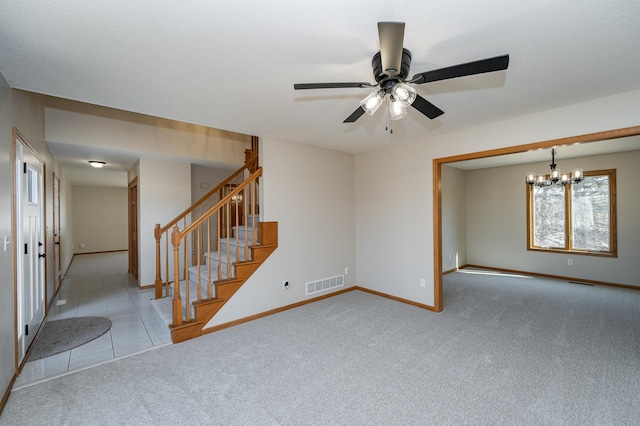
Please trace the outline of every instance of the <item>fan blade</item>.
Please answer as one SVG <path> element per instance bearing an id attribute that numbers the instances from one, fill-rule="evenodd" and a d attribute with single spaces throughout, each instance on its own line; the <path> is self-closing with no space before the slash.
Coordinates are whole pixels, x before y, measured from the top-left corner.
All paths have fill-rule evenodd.
<path id="1" fill-rule="evenodd" d="M 343 123 L 353 123 L 365 113 L 364 109 L 362 107 L 358 107 L 348 118 L 343 121 Z"/>
<path id="2" fill-rule="evenodd" d="M 381 60 L 383 73 L 391 77 L 395 76 L 400 72 L 403 49 L 403 42 L 405 23 L 399 22 L 378 22 L 378 26 Z"/>
<path id="3" fill-rule="evenodd" d="M 411 79 L 417 84 L 421 84 L 436 81 L 459 77 L 497 71 L 507 69 L 509 62 L 509 55 L 505 55 L 496 57 L 452 66 L 417 74 Z"/>
<path id="4" fill-rule="evenodd" d="M 375 87 L 371 83 L 365 82 L 346 82 L 342 83 L 308 83 L 294 84 L 294 90 L 311 89 L 339 88 L 354 88 Z"/>
<path id="5" fill-rule="evenodd" d="M 410 105 L 412 106 L 424 115 L 431 119 L 433 119 L 445 113 L 434 105 L 419 95 L 417 95 L 415 101 Z"/>

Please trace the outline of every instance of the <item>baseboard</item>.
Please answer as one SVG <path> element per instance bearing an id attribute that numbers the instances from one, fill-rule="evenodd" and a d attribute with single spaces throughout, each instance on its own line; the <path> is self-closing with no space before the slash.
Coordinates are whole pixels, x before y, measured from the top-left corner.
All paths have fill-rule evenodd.
<path id="1" fill-rule="evenodd" d="M 271 310 L 239 319 L 215 326 L 203 329 L 202 334 L 208 334 L 238 325 L 288 310 L 309 304 L 341 294 L 343 294 L 360 288 L 354 286 L 310 299 L 295 303 Z"/>
<path id="2" fill-rule="evenodd" d="M 88 252 L 78 253 L 74 253 L 74 256 L 77 255 L 99 254 L 107 253 L 126 252 L 129 250 L 127 249 L 122 249 L 120 250 L 112 250 L 102 251 Z"/>
<path id="3" fill-rule="evenodd" d="M 0 400 L 0 416 L 7 402 L 14 384 L 17 378 L 17 374 L 14 374 L 12 379 L 9 384 L 9 385 L 4 394 L 2 400 Z"/>
<path id="4" fill-rule="evenodd" d="M 474 268 L 498 271 L 499 272 L 514 273 L 524 275 L 528 275 L 547 278 L 569 281 L 580 282 L 591 284 L 624 288 L 636 290 L 640 290 L 640 287 L 631 285 L 607 282 L 587 279 L 563 276 L 539 273 L 535 272 L 524 271 L 501 268 L 484 266 L 479 265 L 467 264 L 459 269 L 468 268 Z"/>
<path id="5" fill-rule="evenodd" d="M 446 271 L 442 272 L 442 275 L 446 275 L 457 271 L 457 270 L 465 268 L 467 266 L 466 264 L 455 268 L 450 269 Z"/>
<path id="6" fill-rule="evenodd" d="M 406 299 L 401 298 L 377 291 L 357 286 L 356 289 L 365 292 L 378 296 L 390 299 L 396 301 L 414 306 L 431 311 L 436 312 L 435 308 L 429 305 L 423 304 Z"/>
<path id="7" fill-rule="evenodd" d="M 429 305 L 423 304 L 394 296 L 384 293 L 357 286 L 353 286 L 348 288 L 317 297 L 292 304 L 239 319 L 215 326 L 203 329 L 202 334 L 208 334 L 261 318 L 312 303 L 352 291 L 358 290 L 382 297 L 435 312 L 435 308 Z"/>

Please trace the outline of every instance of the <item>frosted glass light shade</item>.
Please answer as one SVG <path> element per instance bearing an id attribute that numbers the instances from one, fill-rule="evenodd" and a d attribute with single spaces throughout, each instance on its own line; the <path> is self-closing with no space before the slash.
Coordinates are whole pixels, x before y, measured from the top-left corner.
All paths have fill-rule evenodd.
<path id="1" fill-rule="evenodd" d="M 575 180 L 581 180 L 584 178 L 583 171 L 582 169 L 574 169 L 572 173 L 572 178 Z"/>
<path id="2" fill-rule="evenodd" d="M 402 118 L 406 116 L 407 115 L 406 108 L 398 101 L 396 101 L 392 100 L 389 104 L 389 108 L 390 116 L 391 120 L 397 120 Z"/>
<path id="3" fill-rule="evenodd" d="M 384 100 L 384 96 L 379 93 L 381 92 L 373 92 L 360 102 L 360 104 L 363 109 L 368 115 L 372 116 L 382 104 Z"/>
<path id="4" fill-rule="evenodd" d="M 417 95 L 416 90 L 412 87 L 403 82 L 399 82 L 394 86 L 392 90 L 392 94 L 395 100 L 400 103 L 403 107 L 407 107 L 411 105 L 415 100 Z"/>

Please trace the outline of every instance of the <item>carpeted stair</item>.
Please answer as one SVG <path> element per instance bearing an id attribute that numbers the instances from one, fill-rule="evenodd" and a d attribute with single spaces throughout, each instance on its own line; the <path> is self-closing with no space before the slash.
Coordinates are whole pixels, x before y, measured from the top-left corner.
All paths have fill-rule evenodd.
<path id="1" fill-rule="evenodd" d="M 188 267 L 189 287 L 189 293 L 187 298 L 187 286 L 185 281 L 179 282 L 180 296 L 182 301 L 183 321 L 186 321 L 188 308 L 190 321 L 208 321 L 226 302 L 277 246 L 277 223 L 259 224 L 269 227 L 270 241 L 265 242 L 260 239 L 258 222 L 260 218 L 256 215 L 249 215 L 248 220 L 249 225 L 255 224 L 257 226 L 236 226 L 232 227 L 233 237 L 220 239 L 220 251 L 212 251 L 205 255 L 205 263 L 201 265 L 196 265 Z M 174 329 L 173 322 L 173 294 L 167 297 L 151 300 L 152 305 L 165 323 Z M 207 297 L 209 282 L 211 282 L 211 298 Z M 174 336 L 174 342 L 182 340 L 172 332 Z M 198 313 L 197 305 L 204 313 Z M 201 294 L 198 302 L 198 288 Z M 239 268 L 245 268 L 239 274 Z"/>

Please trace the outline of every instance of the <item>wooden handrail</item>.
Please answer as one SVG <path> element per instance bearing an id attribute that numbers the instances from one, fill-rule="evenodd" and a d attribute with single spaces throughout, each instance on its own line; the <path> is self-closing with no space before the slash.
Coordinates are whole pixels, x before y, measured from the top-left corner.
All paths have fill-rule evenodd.
<path id="1" fill-rule="evenodd" d="M 239 185 L 232 191 L 223 198 L 215 205 L 193 222 L 186 228 L 180 232 L 180 237 L 184 239 L 184 235 L 195 230 L 199 226 L 206 220 L 226 204 L 231 202 L 232 198 L 241 192 L 252 182 L 262 175 L 262 169 L 260 166 L 256 171 L 256 172 L 249 176 L 244 182 Z"/>
<path id="2" fill-rule="evenodd" d="M 164 233 L 175 225 L 186 216 L 194 211 L 198 207 L 205 203 L 207 200 L 220 191 L 228 184 L 241 174 L 245 169 L 250 170 L 252 164 L 257 161 L 257 155 L 256 155 L 226 179 L 202 197 L 195 203 L 178 215 L 171 221 L 161 228 L 161 233 Z"/>
<path id="3" fill-rule="evenodd" d="M 168 295 L 170 282 L 169 275 L 169 231 L 174 228 L 183 220 L 182 227 L 186 228 L 189 221 L 198 215 L 199 211 L 201 218 L 203 214 L 202 211 L 207 203 L 218 200 L 217 206 L 224 191 L 227 187 L 235 185 L 234 181 L 241 177 L 245 171 L 250 174 L 258 169 L 258 156 L 256 152 L 255 155 L 242 166 L 214 188 L 164 226 L 162 227 L 157 223 L 154 229 L 154 237 L 156 240 L 156 269 L 155 290 L 155 297 L 159 298 L 163 297 L 163 292 Z M 163 273 L 161 265 L 161 241 L 164 237 L 167 251 L 165 262 L 165 281 L 162 277 Z M 192 256 L 196 257 L 199 254 L 194 250 Z M 207 212 L 213 210 L 210 207 Z"/>
<path id="4" fill-rule="evenodd" d="M 232 266 L 232 258 L 236 262 L 249 260 L 249 244 L 253 247 L 258 243 L 254 226 L 247 226 L 249 214 L 254 220 L 256 212 L 256 199 L 255 195 L 256 185 L 263 172 L 262 168 L 258 167 L 254 172 L 219 201 L 181 231 L 177 224 L 172 228 L 171 241 L 173 248 L 173 325 L 176 326 L 193 321 L 190 302 L 218 297 L 217 293 L 213 294 L 212 286 L 214 281 L 233 280 L 237 278 L 235 270 L 236 266 Z M 238 225 L 245 224 L 242 253 L 240 247 L 240 240 L 238 234 L 235 235 L 235 251 L 232 256 L 231 247 L 231 238 L 227 237 L 226 250 L 221 253 L 220 236 L 216 243 L 217 259 L 208 255 L 204 261 L 201 255 L 203 247 L 202 239 L 206 238 L 207 253 L 211 253 L 211 219 L 215 215 L 216 230 L 220 230 L 220 217 L 233 218 L 232 222 Z M 201 280 L 205 278 L 204 271 L 200 268 L 206 266 L 206 287 L 203 292 Z M 195 274 L 196 282 L 194 290 L 189 276 L 190 272 Z M 190 262 L 187 253 L 189 249 L 199 254 L 192 257 Z M 232 225 L 225 219 L 227 234 Z M 221 270 L 223 260 L 225 264 L 225 272 Z M 212 270 L 217 271 L 217 278 L 212 275 Z M 239 212 L 240 205 L 244 206 L 244 212 Z M 183 295 L 186 300 L 186 306 L 183 306 Z M 249 233 L 253 241 L 249 243 Z M 161 228 L 157 227 L 156 232 Z"/>

